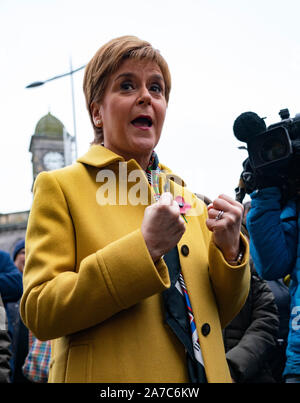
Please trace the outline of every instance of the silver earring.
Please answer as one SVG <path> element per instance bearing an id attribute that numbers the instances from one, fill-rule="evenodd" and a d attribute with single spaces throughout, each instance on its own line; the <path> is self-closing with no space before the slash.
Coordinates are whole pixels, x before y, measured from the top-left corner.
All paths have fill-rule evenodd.
<path id="1" fill-rule="evenodd" d="M 96 126 L 101 126 L 102 124 L 102 120 L 101 119 L 97 119 L 95 123 L 96 123 Z"/>

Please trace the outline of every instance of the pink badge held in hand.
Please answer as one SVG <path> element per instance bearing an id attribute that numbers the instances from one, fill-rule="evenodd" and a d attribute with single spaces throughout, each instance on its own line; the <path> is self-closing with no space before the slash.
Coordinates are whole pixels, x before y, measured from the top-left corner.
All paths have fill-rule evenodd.
<path id="1" fill-rule="evenodd" d="M 180 209 L 180 212 L 186 223 L 187 223 L 187 220 L 185 216 L 186 212 L 191 208 L 191 205 L 185 202 L 184 198 L 180 196 L 177 196 L 175 199 L 175 200 L 178 204 Z"/>

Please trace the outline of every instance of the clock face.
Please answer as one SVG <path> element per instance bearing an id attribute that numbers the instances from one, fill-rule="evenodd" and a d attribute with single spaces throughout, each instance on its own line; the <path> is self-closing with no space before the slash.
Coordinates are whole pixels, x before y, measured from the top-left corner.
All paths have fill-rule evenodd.
<path id="1" fill-rule="evenodd" d="M 46 170 L 52 170 L 62 168 L 64 165 L 64 157 L 61 153 L 53 151 L 50 151 L 45 154 L 43 158 L 43 163 Z"/>

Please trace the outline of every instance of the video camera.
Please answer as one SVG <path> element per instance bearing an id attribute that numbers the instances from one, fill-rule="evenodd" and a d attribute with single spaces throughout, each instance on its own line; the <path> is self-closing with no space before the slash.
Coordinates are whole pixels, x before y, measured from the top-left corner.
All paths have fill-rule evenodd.
<path id="1" fill-rule="evenodd" d="M 259 188 L 274 186 L 280 187 L 284 200 L 288 199 L 300 191 L 300 114 L 297 114 L 294 118 L 290 118 L 290 114 L 288 109 L 282 109 L 279 113 L 281 121 L 266 127 L 264 118 L 260 118 L 255 112 L 246 112 L 242 114 L 235 120 L 233 128 L 235 137 L 239 140 L 247 143 L 247 147 L 238 147 L 241 149 L 247 149 L 249 157 L 243 163 L 243 171 L 241 175 L 239 185 L 236 189 L 236 200 L 242 202 L 246 193 L 250 193 Z"/>

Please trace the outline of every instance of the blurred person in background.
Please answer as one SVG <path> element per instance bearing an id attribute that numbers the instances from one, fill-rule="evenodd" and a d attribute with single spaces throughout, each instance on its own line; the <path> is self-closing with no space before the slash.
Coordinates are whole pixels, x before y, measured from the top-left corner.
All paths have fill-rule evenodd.
<path id="1" fill-rule="evenodd" d="M 11 365 L 13 369 L 12 374 L 12 383 L 28 383 L 27 379 L 23 375 L 22 367 L 24 363 L 25 358 L 28 353 L 28 330 L 22 321 L 20 315 L 19 307 L 20 303 L 20 298 L 19 300 L 7 303 L 6 308 L 11 321 L 12 329 L 12 352 Z M 12 259 L 15 265 L 18 269 L 22 277 L 23 273 L 25 262 L 25 239 L 20 239 L 14 244 L 12 255 Z"/>
<path id="2" fill-rule="evenodd" d="M 18 269 L 14 264 L 10 256 L 7 252 L 0 250 L 0 293 L 5 307 L 8 324 L 8 331 L 11 342 L 10 348 L 13 355 L 13 342 L 15 333 L 16 325 L 16 319 L 19 315 L 19 312 L 16 312 L 15 305 L 20 299 L 22 295 L 23 288 L 22 281 L 22 275 Z M 11 375 L 13 378 L 14 370 L 13 361 L 13 357 L 11 357 Z"/>
<path id="3" fill-rule="evenodd" d="M 0 383 L 9 383 L 11 374 L 10 360 L 11 356 L 10 345 L 11 341 L 8 332 L 6 312 L 0 293 Z"/>
<path id="4" fill-rule="evenodd" d="M 24 273 L 23 272 L 25 264 L 25 239 L 20 239 L 15 245 L 12 256 L 12 258 L 16 267 L 19 269 L 20 273 Z"/>
<path id="5" fill-rule="evenodd" d="M 24 324 L 20 316 L 19 308 L 20 300 L 19 301 L 8 303 L 6 308 L 9 310 L 13 325 L 12 358 L 12 366 L 13 370 L 12 379 L 12 383 L 25 383 L 36 382 L 43 383 L 48 381 L 48 376 L 51 350 L 50 341 L 43 341 L 37 340 Z M 25 263 L 25 240 L 21 239 L 15 244 L 12 255 L 15 266 L 19 269 L 20 273 L 23 274 Z"/>
<path id="6" fill-rule="evenodd" d="M 226 356 L 233 381 L 237 383 L 273 383 L 278 382 L 273 373 L 273 361 L 277 357 L 278 349 L 279 316 L 275 298 L 271 289 L 266 281 L 259 277 L 254 267 L 252 259 L 250 257 L 251 277 L 251 282 L 249 294 L 244 306 L 238 314 L 223 331 Z M 246 229 L 243 225 L 242 230 L 245 236 L 249 236 Z"/>
<path id="7" fill-rule="evenodd" d="M 250 194 L 251 200 L 251 208 L 247 216 L 247 226 L 250 236 L 251 255 L 256 269 L 261 276 L 268 280 L 284 279 L 289 275 L 290 308 L 289 331 L 286 352 L 286 361 L 283 375 L 286 383 L 300 383 L 300 216 L 299 212 L 300 204 L 300 143 L 298 126 L 294 126 L 294 130 L 292 140 L 290 140 L 292 152 L 285 165 L 285 171 L 275 168 L 272 173 L 264 172 L 256 178 L 256 189 Z"/>
<path id="8" fill-rule="evenodd" d="M 0 291 L 5 307 L 8 302 L 17 301 L 21 298 L 23 289 L 22 282 L 22 275 L 18 269 L 14 264 L 10 256 L 7 252 L 0 250 Z M 8 317 L 9 332 L 10 330 L 10 322 Z"/>
<path id="9" fill-rule="evenodd" d="M 283 383 L 284 379 L 283 375 L 285 367 L 286 361 L 286 352 L 289 329 L 290 309 L 290 304 L 289 281 L 289 277 L 285 278 L 286 279 L 268 280 L 267 282 L 274 295 L 276 304 L 279 312 L 279 318 L 280 320 L 275 353 L 271 357 L 270 363 L 270 367 L 272 371 L 273 376 L 277 383 Z"/>

